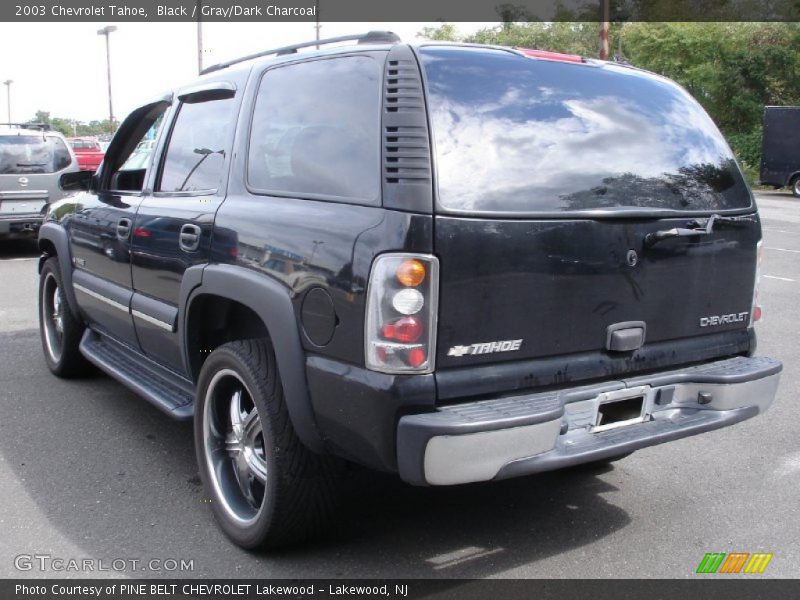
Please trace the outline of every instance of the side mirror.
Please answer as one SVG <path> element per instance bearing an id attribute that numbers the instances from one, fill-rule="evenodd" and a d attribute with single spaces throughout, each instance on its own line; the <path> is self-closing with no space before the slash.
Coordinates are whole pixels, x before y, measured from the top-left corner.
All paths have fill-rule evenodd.
<path id="1" fill-rule="evenodd" d="M 91 171 L 76 171 L 62 174 L 59 179 L 59 186 L 64 191 L 87 191 L 91 189 L 94 175 Z"/>

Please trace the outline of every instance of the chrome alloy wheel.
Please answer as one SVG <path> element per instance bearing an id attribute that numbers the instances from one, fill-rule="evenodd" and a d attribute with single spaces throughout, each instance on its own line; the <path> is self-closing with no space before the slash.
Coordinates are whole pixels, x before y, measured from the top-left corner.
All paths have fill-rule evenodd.
<path id="1" fill-rule="evenodd" d="M 57 364 L 61 357 L 63 344 L 63 312 L 65 308 L 62 301 L 59 286 L 53 274 L 48 272 L 42 285 L 40 305 L 42 325 L 44 331 L 47 351 L 52 361 Z"/>
<path id="2" fill-rule="evenodd" d="M 223 369 L 215 374 L 208 386 L 204 403 L 203 426 L 203 437 L 206 464 L 215 493 L 227 514 L 242 525 L 250 524 L 257 518 L 263 506 L 268 473 L 264 438 L 260 415 L 242 378 L 232 369 Z"/>

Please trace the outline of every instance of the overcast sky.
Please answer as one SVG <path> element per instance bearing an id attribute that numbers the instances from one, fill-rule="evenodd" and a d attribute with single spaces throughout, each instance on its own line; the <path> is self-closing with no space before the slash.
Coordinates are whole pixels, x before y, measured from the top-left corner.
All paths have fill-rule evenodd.
<path id="1" fill-rule="evenodd" d="M 26 121 L 34 117 L 37 110 L 49 111 L 51 116 L 87 121 L 108 118 L 108 104 L 104 37 L 96 34 L 104 23 L 0 23 L 0 81 L 11 79 L 11 115 L 13 121 Z M 165 91 L 192 79 L 197 74 L 197 27 L 195 23 L 107 23 L 119 27 L 111 36 L 112 85 L 115 117 L 120 120 L 136 107 Z M 309 23 L 203 23 L 204 66 L 265 49 L 314 39 L 314 24 Z M 330 37 L 378 29 L 395 31 L 404 41 L 414 41 L 416 35 L 423 27 L 437 23 L 323 23 L 320 37 Z M 7 118 L 6 87 L 0 88 L 0 122 Z M 486 23 L 461 23 L 458 31 L 470 32 L 492 24 Z"/>

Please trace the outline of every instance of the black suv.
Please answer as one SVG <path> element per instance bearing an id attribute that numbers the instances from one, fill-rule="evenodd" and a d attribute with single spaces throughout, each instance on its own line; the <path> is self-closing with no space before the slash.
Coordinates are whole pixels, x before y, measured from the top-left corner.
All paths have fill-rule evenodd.
<path id="1" fill-rule="evenodd" d="M 63 175 L 62 187 L 84 191 L 53 207 L 41 231 L 40 331 L 47 365 L 58 376 L 74 376 L 91 362 L 175 418 L 194 419 L 198 465 L 219 524 L 236 543 L 248 548 L 275 546 L 306 537 L 324 521 L 342 459 L 392 473 L 415 485 L 449 485 L 514 477 L 586 462 L 613 460 L 641 448 L 739 423 L 765 410 L 774 398 L 782 365 L 777 360 L 754 356 L 761 229 L 754 199 L 730 150 L 707 114 L 683 89 L 666 79 L 628 66 L 533 50 L 469 45 L 404 44 L 387 32 L 334 39 L 359 43 L 298 54 L 300 44 L 213 67 L 196 82 L 137 109 L 122 123 L 97 174 Z M 149 139 L 153 150 L 146 161 L 128 159 Z"/>

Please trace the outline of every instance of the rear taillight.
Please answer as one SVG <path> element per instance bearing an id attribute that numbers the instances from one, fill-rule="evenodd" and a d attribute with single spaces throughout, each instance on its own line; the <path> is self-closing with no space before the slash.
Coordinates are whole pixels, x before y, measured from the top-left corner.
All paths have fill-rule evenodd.
<path id="1" fill-rule="evenodd" d="M 761 272 L 761 267 L 763 256 L 763 250 L 762 241 L 757 242 L 757 260 L 756 264 L 754 285 L 752 305 L 750 316 L 750 321 L 749 326 L 751 327 L 762 318 L 762 309 L 759 300 L 759 287 Z"/>
<path id="2" fill-rule="evenodd" d="M 434 365 L 438 295 L 438 261 L 434 256 L 411 254 L 386 254 L 378 257 L 373 264 L 368 287 L 366 313 L 365 346 L 366 365 L 368 369 L 388 373 L 429 373 L 433 371 Z"/>

